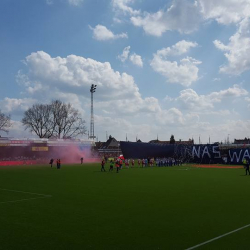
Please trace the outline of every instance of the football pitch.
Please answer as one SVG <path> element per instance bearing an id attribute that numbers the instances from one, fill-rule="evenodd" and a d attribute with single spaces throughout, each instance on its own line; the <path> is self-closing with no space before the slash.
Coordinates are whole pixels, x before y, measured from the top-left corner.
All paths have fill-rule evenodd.
<path id="1" fill-rule="evenodd" d="M 115 250 L 124 249 L 128 250 L 139 249 L 147 250 L 170 249 L 249 249 L 250 219 L 249 213 L 250 207 L 250 176 L 245 176 L 244 168 L 234 169 L 225 169 L 201 168 L 190 165 L 185 165 L 178 167 L 171 167 L 123 168 L 117 175 L 116 170 L 108 172 L 109 166 L 105 167 L 107 172 L 100 172 L 101 164 L 76 164 L 74 165 L 62 165 L 61 169 L 52 168 L 48 165 L 32 166 L 16 166 L 0 167 L 0 249 L 8 250 L 17 249 L 30 249 L 34 250 L 45 249 L 100 249 Z"/>

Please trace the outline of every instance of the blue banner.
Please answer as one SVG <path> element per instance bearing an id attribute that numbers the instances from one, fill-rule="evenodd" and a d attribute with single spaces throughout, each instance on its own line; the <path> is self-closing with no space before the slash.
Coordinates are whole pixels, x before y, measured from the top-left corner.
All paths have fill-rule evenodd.
<path id="1" fill-rule="evenodd" d="M 120 144 L 122 152 L 125 158 L 132 158 L 136 159 L 149 158 L 159 158 L 168 157 L 182 160 L 186 162 L 198 163 L 209 164 L 220 164 L 224 163 L 229 164 L 242 164 L 242 160 L 245 158 L 250 160 L 250 148 L 225 149 L 221 150 L 218 144 L 187 145 L 181 144 L 167 144 L 153 143 L 131 142 L 125 142 L 121 141 Z"/>

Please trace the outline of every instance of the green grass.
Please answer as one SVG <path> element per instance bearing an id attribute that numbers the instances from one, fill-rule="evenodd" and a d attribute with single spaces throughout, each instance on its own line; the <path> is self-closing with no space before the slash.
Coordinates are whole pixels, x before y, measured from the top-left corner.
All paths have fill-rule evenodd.
<path id="1" fill-rule="evenodd" d="M 130 250 L 137 249 L 186 249 L 246 225 L 250 223 L 249 211 L 250 207 L 249 191 L 250 187 L 250 176 L 245 176 L 244 169 L 202 169 L 183 166 L 169 168 L 165 167 L 122 169 L 119 174 L 106 172 L 100 172 L 100 164 L 84 164 L 82 165 L 63 165 L 60 170 L 46 166 L 13 166 L 0 168 L 0 249 L 8 250 L 15 249 L 21 250 L 58 249 L 102 249 L 113 250 L 126 249 Z M 249 249 L 249 241 L 250 227 L 249 227 L 203 246 L 197 249 Z M 8 190 L 24 191 L 29 193 L 16 192 Z M 52 195 L 47 197 L 38 194 Z"/>

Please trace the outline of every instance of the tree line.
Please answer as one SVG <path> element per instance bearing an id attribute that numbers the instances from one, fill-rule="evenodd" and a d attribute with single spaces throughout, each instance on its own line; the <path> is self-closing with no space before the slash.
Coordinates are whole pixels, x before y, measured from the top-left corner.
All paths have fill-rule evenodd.
<path id="1" fill-rule="evenodd" d="M 4 131 L 4 132 L 8 133 L 9 130 L 8 129 L 12 126 L 11 119 L 10 115 L 7 115 L 1 112 L 1 109 L 0 112 L 0 131 Z"/>
<path id="2" fill-rule="evenodd" d="M 74 138 L 80 135 L 86 134 L 86 130 L 85 121 L 81 116 L 80 112 L 76 109 L 72 107 L 70 103 L 66 104 L 59 100 L 55 100 L 48 104 L 35 104 L 30 108 L 24 112 L 24 115 L 22 119 L 22 123 L 27 131 L 27 128 L 31 133 L 35 133 L 39 138 L 61 138 L 65 139 L 70 138 Z M 0 111 L 0 131 L 8 132 L 8 130 L 11 126 L 10 115 L 6 115 Z"/>
<path id="3" fill-rule="evenodd" d="M 70 103 L 66 104 L 59 100 L 55 100 L 48 104 L 35 104 L 30 108 L 24 112 L 24 116 L 22 122 L 26 130 L 28 129 L 31 133 L 35 133 L 39 138 L 62 138 L 64 139 L 77 137 L 78 135 L 82 135 L 86 134 L 87 128 L 86 130 L 85 122 L 82 118 L 79 111 L 73 107 Z M 12 125 L 10 115 L 3 114 L 0 109 L 0 130 L 8 133 L 9 129 Z M 170 144 L 175 144 L 174 134 L 170 136 Z"/>
<path id="4" fill-rule="evenodd" d="M 86 134 L 85 120 L 83 120 L 78 110 L 72 107 L 70 103 L 66 104 L 59 100 L 55 100 L 48 104 L 35 104 L 30 108 L 24 112 L 24 116 L 22 120 L 22 123 L 26 129 L 30 130 L 30 132 L 34 132 L 39 138 L 61 138 L 65 139 L 70 138 L 74 138 L 80 135 Z"/>

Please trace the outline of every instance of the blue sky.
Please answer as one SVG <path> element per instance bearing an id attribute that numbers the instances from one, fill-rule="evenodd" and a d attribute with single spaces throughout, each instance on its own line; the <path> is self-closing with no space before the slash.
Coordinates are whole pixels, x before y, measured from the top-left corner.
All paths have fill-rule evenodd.
<path id="1" fill-rule="evenodd" d="M 21 122 L 24 111 L 36 103 L 46 103 L 56 99 L 72 103 L 74 107 L 80 110 L 89 129 L 90 113 L 90 97 L 89 88 L 92 83 L 97 84 L 94 102 L 95 120 L 95 132 L 99 140 L 106 140 L 106 133 L 119 140 L 125 140 L 127 134 L 129 141 L 135 141 L 136 137 L 146 142 L 157 137 L 161 140 L 169 140 L 171 133 L 178 139 L 187 140 L 192 137 L 197 142 L 200 135 L 201 143 L 207 143 L 210 136 L 211 142 L 224 141 L 229 137 L 231 141 L 235 138 L 250 137 L 250 93 L 249 81 L 250 71 L 250 0 L 185 0 L 150 0 L 146 1 L 138 0 L 1 0 L 0 5 L 0 87 L 0 110 L 11 115 L 14 124 L 8 135 L 18 137 L 35 137 L 22 127 Z"/>

